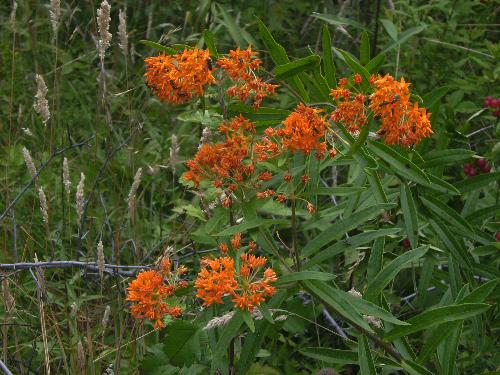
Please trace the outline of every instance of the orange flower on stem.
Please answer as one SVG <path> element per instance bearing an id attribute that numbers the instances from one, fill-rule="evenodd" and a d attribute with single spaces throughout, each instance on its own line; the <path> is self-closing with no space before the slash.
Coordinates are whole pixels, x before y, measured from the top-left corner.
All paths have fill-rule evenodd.
<path id="1" fill-rule="evenodd" d="M 410 100 L 409 83 L 405 82 L 404 78 L 398 81 L 388 74 L 383 77 L 382 76 L 374 77 L 371 81 L 375 89 L 372 95 L 370 95 L 370 103 L 369 107 L 373 112 L 375 118 L 380 118 L 381 126 L 379 133 L 381 133 L 386 144 L 395 144 L 407 147 L 418 143 L 423 139 L 428 137 L 433 133 L 430 122 L 430 114 L 426 112 L 426 108 L 419 108 L 418 102 L 412 103 Z"/>
<path id="2" fill-rule="evenodd" d="M 162 320 L 164 316 L 169 315 L 173 317 L 178 317 L 182 312 L 181 307 L 168 304 L 168 297 L 172 296 L 177 288 L 186 286 L 186 282 L 180 281 L 178 279 L 180 275 L 184 274 L 187 270 L 184 266 L 180 267 L 174 272 L 171 271 L 171 262 L 167 259 L 162 261 L 160 271 L 154 270 L 143 271 L 137 275 L 137 278 L 130 283 L 128 289 L 127 300 L 134 303 L 130 308 L 133 317 L 137 319 L 148 319 L 155 322 L 154 329 L 163 328 L 165 326 Z"/>
<path id="3" fill-rule="evenodd" d="M 180 104 L 188 102 L 195 96 L 202 96 L 205 89 L 205 85 L 215 83 L 215 79 L 212 74 L 213 69 L 209 62 L 209 50 L 191 49 L 185 49 L 182 53 L 178 53 L 174 55 L 163 55 L 152 57 L 145 59 L 146 69 L 145 77 L 148 85 L 161 100 L 175 104 Z"/>
<path id="4" fill-rule="evenodd" d="M 275 292 L 275 287 L 271 285 L 277 280 L 275 272 L 270 268 L 266 268 L 261 274 L 260 272 L 268 261 L 263 257 L 258 257 L 252 254 L 244 253 L 241 256 L 241 265 L 239 271 L 235 271 L 235 263 L 233 259 L 228 257 L 221 257 L 213 260 L 203 259 L 202 263 L 204 267 L 200 272 L 195 282 L 195 286 L 197 290 L 197 297 L 201 298 L 206 306 L 210 306 L 214 303 L 223 304 L 222 296 L 232 296 L 232 300 L 237 308 L 252 311 L 254 307 L 258 306 L 268 297 L 272 296 Z"/>
<path id="5" fill-rule="evenodd" d="M 228 75 L 235 84 L 229 88 L 227 92 L 229 96 L 235 97 L 242 102 L 253 96 L 253 107 L 258 108 L 265 97 L 273 94 L 278 86 L 263 82 L 261 78 L 256 77 L 255 72 L 261 65 L 261 60 L 256 58 L 257 53 L 252 51 L 250 46 L 245 50 L 238 49 L 229 51 L 229 56 L 219 59 L 216 64 L 226 71 Z"/>

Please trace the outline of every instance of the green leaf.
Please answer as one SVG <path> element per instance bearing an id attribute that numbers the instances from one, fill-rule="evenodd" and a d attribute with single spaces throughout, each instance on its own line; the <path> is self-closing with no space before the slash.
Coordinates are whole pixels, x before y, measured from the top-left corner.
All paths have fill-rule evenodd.
<path id="1" fill-rule="evenodd" d="M 230 115 L 235 116 L 242 114 L 248 119 L 252 121 L 267 120 L 273 121 L 275 123 L 279 123 L 289 115 L 290 115 L 291 111 L 283 109 L 278 108 L 264 107 L 259 107 L 259 109 L 254 108 L 240 103 L 233 103 L 228 106 L 228 111 Z"/>
<path id="2" fill-rule="evenodd" d="M 299 59 L 298 59 L 288 63 L 276 66 L 273 71 L 277 79 L 286 79 L 295 76 L 304 71 L 312 68 L 318 65 L 320 61 L 320 57 L 316 55 L 312 55 Z"/>
<path id="3" fill-rule="evenodd" d="M 423 102 L 425 107 L 430 108 L 450 90 L 447 86 L 443 86 L 435 89 L 426 95 L 422 96 Z"/>
<path id="4" fill-rule="evenodd" d="M 442 375 L 453 375 L 456 373 L 456 369 L 455 365 L 459 342 L 462 329 L 462 322 L 454 322 L 454 326 L 450 328 L 452 332 L 445 340 L 442 346 L 442 350 L 438 350 L 438 353 L 441 353 L 440 357 L 441 361 Z"/>
<path id="5" fill-rule="evenodd" d="M 407 252 L 399 256 L 382 269 L 368 285 L 363 298 L 370 301 L 375 301 L 378 296 L 383 290 L 406 265 L 419 259 L 428 251 L 428 246 L 421 246 L 421 247 Z"/>
<path id="6" fill-rule="evenodd" d="M 457 228 L 461 231 L 470 233 L 474 231 L 471 226 L 454 210 L 436 198 L 429 196 L 425 197 L 421 196 L 419 197 L 423 204 L 438 216 L 453 227 Z"/>
<path id="7" fill-rule="evenodd" d="M 381 19 L 380 21 L 384 27 L 384 28 L 390 37 L 395 41 L 399 40 L 398 39 L 398 33 L 395 26 L 391 20 L 387 19 Z"/>
<path id="8" fill-rule="evenodd" d="M 181 320 L 175 320 L 167 326 L 167 337 L 164 342 L 163 349 L 164 353 L 169 357 L 170 363 L 179 366 L 190 365 L 196 361 L 196 357 L 195 352 L 197 354 L 200 343 L 199 337 L 200 333 L 199 327 L 187 321 Z"/>
<path id="9" fill-rule="evenodd" d="M 414 361 L 408 359 L 404 359 L 401 364 L 403 369 L 407 371 L 410 375 L 434 375 L 434 373 L 428 370 L 424 367 L 419 364 L 414 362 Z"/>
<path id="10" fill-rule="evenodd" d="M 433 329 L 431 334 L 427 336 L 418 357 L 418 362 L 422 364 L 433 354 L 440 343 L 450 335 L 453 329 L 457 323 L 460 324 L 460 322 L 447 322 Z"/>
<path id="11" fill-rule="evenodd" d="M 333 88 L 337 86 L 336 79 L 336 69 L 333 58 L 333 54 L 331 42 L 331 36 L 327 25 L 323 25 L 322 39 L 323 63 L 324 73 L 327 81 L 330 88 Z"/>
<path id="12" fill-rule="evenodd" d="M 321 347 L 312 347 L 310 348 L 299 349 L 300 353 L 310 358 L 316 359 L 316 360 L 330 364 L 358 364 L 358 351 L 347 350 L 333 349 Z"/>
<path id="13" fill-rule="evenodd" d="M 336 289 L 328 285 L 321 281 L 313 280 L 301 281 L 301 284 L 313 295 L 321 301 L 322 303 L 331 308 L 343 318 L 352 322 L 370 332 L 374 331 L 363 319 L 355 308 L 345 300 L 339 300 L 333 296 L 337 295 Z"/>
<path id="14" fill-rule="evenodd" d="M 472 266 L 470 256 L 467 252 L 461 238 L 456 238 L 456 236 L 452 234 L 446 225 L 440 220 L 436 216 L 432 219 L 428 219 L 434 232 L 437 236 L 443 243 L 448 251 L 460 264 L 463 267 L 470 270 Z"/>
<path id="15" fill-rule="evenodd" d="M 325 195 L 332 196 L 330 195 L 337 196 L 347 196 L 367 190 L 366 187 L 360 186 L 355 186 L 348 184 L 344 184 L 346 185 L 341 185 L 333 187 L 320 187 L 306 192 L 301 196 L 308 196 Z"/>
<path id="16" fill-rule="evenodd" d="M 370 77 L 370 73 L 357 61 L 354 58 L 351 54 L 345 51 L 339 49 L 339 51 L 344 58 L 345 62 L 346 62 L 353 72 L 358 73 L 363 77 L 363 81 L 365 82 L 369 82 Z"/>
<path id="17" fill-rule="evenodd" d="M 370 280 L 374 278 L 378 274 L 382 268 L 383 264 L 383 257 L 385 242 L 385 236 L 376 239 L 371 249 L 370 257 L 369 257 L 367 269 L 367 279 Z"/>
<path id="18" fill-rule="evenodd" d="M 168 54 L 175 54 L 179 52 L 175 49 L 167 46 L 162 45 L 159 43 L 147 40 L 140 40 L 140 44 L 141 43 L 147 46 L 155 49 L 158 50 L 166 52 Z"/>
<path id="19" fill-rule="evenodd" d="M 428 168 L 447 165 L 450 164 L 454 164 L 468 160 L 475 154 L 474 152 L 466 149 L 447 149 L 443 150 L 435 151 L 428 152 L 425 156 L 425 162 L 424 167 Z"/>
<path id="20" fill-rule="evenodd" d="M 227 374 L 228 367 L 224 360 L 231 342 L 237 335 L 244 321 L 243 314 L 242 316 L 241 310 L 237 310 L 229 322 L 222 328 L 222 334 L 217 342 L 216 349 L 213 354 L 210 373 L 213 374 L 219 369 L 223 374 Z"/>
<path id="21" fill-rule="evenodd" d="M 488 185 L 493 182 L 500 180 L 500 172 L 490 172 L 492 173 L 483 174 L 473 177 L 467 178 L 466 180 L 459 182 L 455 184 L 456 188 L 462 193 L 473 191 L 484 187 Z"/>
<path id="22" fill-rule="evenodd" d="M 378 54 L 365 65 L 365 68 L 368 72 L 373 73 L 377 73 L 379 69 L 382 65 L 384 63 L 386 55 L 382 54 Z"/>
<path id="23" fill-rule="evenodd" d="M 355 212 L 347 218 L 335 223 L 311 240 L 307 244 L 301 251 L 302 255 L 307 257 L 313 254 L 329 243 L 343 236 L 344 234 L 376 216 L 385 210 L 392 208 L 395 204 L 390 203 L 386 204 L 377 204 Z"/>
<path id="24" fill-rule="evenodd" d="M 368 31 L 365 26 L 351 19 L 341 17 L 329 14 L 322 14 L 313 12 L 312 15 L 314 17 L 322 20 L 328 23 L 337 26 L 342 25 L 349 25 L 362 30 Z"/>
<path id="25" fill-rule="evenodd" d="M 369 141 L 369 149 L 376 155 L 389 164 L 390 169 L 394 170 L 398 174 L 404 178 L 427 186 L 430 182 L 425 173 L 416 165 L 411 161 L 387 145 L 374 141 Z"/>
<path id="26" fill-rule="evenodd" d="M 475 289 L 469 294 L 459 300 L 459 303 L 480 303 L 484 302 L 489 295 L 493 292 L 500 281 L 500 279 L 495 279 L 489 281 Z"/>
<path id="27" fill-rule="evenodd" d="M 360 62 L 362 65 L 366 65 L 370 60 L 370 40 L 367 32 L 365 31 L 361 34 L 360 53 Z"/>
<path id="28" fill-rule="evenodd" d="M 239 47 L 244 48 L 247 44 L 251 44 L 252 46 L 257 47 L 258 45 L 251 35 L 245 30 L 238 26 L 234 20 L 221 5 L 217 4 L 219 10 L 222 15 L 224 23 L 230 36 Z"/>
<path id="29" fill-rule="evenodd" d="M 399 34 L 397 40 L 394 41 L 387 46 L 382 52 L 382 53 L 386 53 L 391 50 L 407 41 L 409 39 L 413 36 L 421 32 L 426 29 L 427 25 L 423 25 L 423 26 L 414 27 L 409 29 L 404 32 Z"/>
<path id="30" fill-rule="evenodd" d="M 473 303 L 469 304 L 458 304 L 435 308 L 423 312 L 409 319 L 407 322 L 411 324 L 410 326 L 398 326 L 386 334 L 385 337 L 388 341 L 392 341 L 398 338 L 432 327 L 448 322 L 463 320 L 480 314 L 488 310 L 491 306 L 486 304 L 478 303 Z"/>
<path id="31" fill-rule="evenodd" d="M 408 185 L 409 184 L 405 182 L 401 184 L 400 191 L 400 196 L 401 206 L 404 218 L 404 222 L 407 235 L 410 242 L 413 248 L 416 248 L 418 245 L 418 219 L 417 212 L 411 191 Z"/>
<path id="32" fill-rule="evenodd" d="M 208 30 L 205 30 L 203 34 L 204 41 L 211 54 L 215 59 L 219 59 L 219 55 L 215 44 L 215 39 L 213 33 Z"/>
<path id="33" fill-rule="evenodd" d="M 287 224 L 289 220 L 279 219 L 259 219 L 256 221 L 251 221 L 229 227 L 214 236 L 229 236 L 239 232 L 244 232 L 254 228 L 261 227 L 268 227 L 272 225 L 279 224 Z"/>
<path id="34" fill-rule="evenodd" d="M 323 250 L 311 259 L 304 267 L 305 268 L 311 267 L 312 265 L 320 263 L 327 259 L 331 259 L 337 255 L 355 249 L 360 246 L 384 236 L 397 234 L 401 230 L 398 228 L 388 228 L 372 231 L 365 231 L 361 233 L 340 241 L 329 247 Z"/>
<path id="35" fill-rule="evenodd" d="M 495 216 L 500 214 L 500 204 L 485 207 L 477 210 L 470 213 L 465 216 L 465 220 L 470 223 L 480 223 L 484 220 L 490 218 L 494 218 Z"/>
<path id="36" fill-rule="evenodd" d="M 460 192 L 455 186 L 430 173 L 427 173 L 427 176 L 431 182 L 423 186 L 429 187 L 434 190 L 444 193 L 452 195 L 460 195 Z"/>
<path id="37" fill-rule="evenodd" d="M 242 311 L 242 316 L 245 323 L 248 327 L 253 334 L 255 331 L 255 324 L 250 312 L 248 311 Z"/>
<path id="38" fill-rule="evenodd" d="M 359 358 L 358 362 L 360 367 L 360 371 L 359 374 L 364 375 L 376 375 L 375 367 L 371 353 L 369 347 L 367 338 L 363 334 L 358 340 L 358 354 Z"/>
<path id="39" fill-rule="evenodd" d="M 281 275 L 278 279 L 277 285 L 293 282 L 305 280 L 316 280 L 327 281 L 335 279 L 335 275 L 329 273 L 316 271 L 300 271 Z"/>

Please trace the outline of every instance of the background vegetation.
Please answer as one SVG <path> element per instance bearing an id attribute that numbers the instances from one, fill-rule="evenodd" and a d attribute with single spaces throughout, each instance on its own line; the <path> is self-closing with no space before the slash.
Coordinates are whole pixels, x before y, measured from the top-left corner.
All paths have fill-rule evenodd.
<path id="1" fill-rule="evenodd" d="M 314 270 L 333 273 L 341 290 L 362 289 L 383 267 L 421 242 L 429 246 L 428 252 L 393 276 L 372 301 L 386 308 L 405 321 L 429 309 L 461 302 L 473 290 L 488 285 L 468 299 L 476 304 L 487 302 L 494 306 L 459 325 L 440 325 L 395 344 L 398 351 L 438 374 L 473 374 L 496 370 L 500 359 L 495 343 L 498 336 L 498 245 L 494 235 L 500 230 L 498 117 L 483 103 L 487 96 L 499 97 L 499 6 L 493 1 L 168 1 L 110 1 L 112 42 L 101 65 L 97 51 L 96 1 L 62 2 L 58 33 L 54 34 L 50 17 L 50 1 L 1 2 L 0 62 L 1 226 L 2 299 L 0 304 L 1 360 L 16 374 L 45 374 L 49 363 L 52 373 L 197 374 L 209 369 L 221 331 L 207 334 L 200 329 L 217 311 L 207 309 L 197 317 L 201 304 L 190 297 L 186 316 L 159 332 L 133 321 L 124 302 L 126 287 L 136 268 L 107 269 L 101 276 L 96 266 L 15 269 L 5 264 L 53 260 L 97 262 L 98 242 L 102 241 L 106 263 L 127 266 L 149 266 L 166 253 L 196 271 L 200 256 L 217 248 L 213 234 L 220 233 L 227 223 L 209 221 L 200 207 L 200 197 L 188 186 L 178 181 L 188 160 L 196 151 L 203 127 L 217 127 L 222 117 L 215 102 L 203 111 L 200 102 L 174 107 L 158 101 L 143 82 L 144 58 L 158 52 L 140 40 L 154 41 L 164 45 L 185 44 L 203 46 L 203 31 L 211 30 L 220 52 L 252 44 L 269 72 L 275 67 L 255 17 L 259 17 L 293 60 L 315 53 L 323 56 L 322 29 L 328 25 L 338 78 L 353 73 L 338 51 L 345 50 L 359 57 L 362 32 L 369 34 L 372 56 L 381 53 L 386 57 L 379 70 L 412 81 L 412 88 L 430 108 L 435 136 L 414 153 L 403 155 L 456 188 L 442 196 L 411 182 L 396 183 L 389 167 L 384 169 L 382 182 L 390 207 L 376 200 L 371 184 L 350 157 L 328 167 L 317 177 L 318 183 L 366 189 L 340 192 L 319 202 L 323 214 L 301 219 L 301 241 L 306 242 L 324 231 L 335 231 L 335 223 L 355 210 L 372 209 L 374 214 L 337 234 L 334 255 L 317 260 Z M 356 343 L 343 337 L 355 330 L 296 283 L 278 296 L 280 308 L 287 312 L 286 319 L 273 325 L 265 320 L 257 321 L 258 342 L 246 356 L 250 336 L 236 343 L 241 373 L 262 374 L 343 373 L 358 372 Z M 35 74 L 41 74 L 46 81 L 51 116 L 45 125 L 32 106 L 37 89 Z M 120 8 L 127 13 L 128 52 L 118 47 L 117 31 Z M 292 109 L 297 103 L 284 89 L 265 106 Z M 471 177 L 464 165 L 485 157 L 492 170 Z M 82 172 L 85 176 L 82 220 L 78 220 L 76 195 Z M 376 361 L 378 373 L 429 373 L 411 367 L 395 370 Z M 254 208 L 267 218 L 287 218 L 289 214 L 272 207 Z M 39 175 L 33 180 L 23 158 L 23 147 L 29 150 Z M 132 206 L 129 193 L 138 168 L 144 172 Z M 64 190 L 63 158 L 68 158 L 71 184 L 69 197 Z M 43 187 L 46 196 L 48 221 L 44 222 L 37 188 Z M 386 255 L 376 268 L 372 255 L 377 247 Z M 436 346 L 422 359 L 422 346 L 435 338 Z M 268 228 L 289 235 L 286 224 Z M 446 331 L 452 332 L 442 342 L 436 339 Z M 327 347 L 346 351 L 331 353 Z M 409 225 L 408 215 L 417 220 Z M 262 240 L 256 231 L 250 236 Z"/>

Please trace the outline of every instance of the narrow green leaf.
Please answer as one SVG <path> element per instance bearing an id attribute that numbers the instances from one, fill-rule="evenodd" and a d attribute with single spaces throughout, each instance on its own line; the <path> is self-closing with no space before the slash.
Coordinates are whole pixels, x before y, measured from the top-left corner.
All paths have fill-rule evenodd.
<path id="1" fill-rule="evenodd" d="M 433 329 L 431 334 L 426 337 L 418 358 L 418 363 L 422 364 L 426 362 L 431 355 L 435 352 L 440 343 L 450 335 L 453 329 L 457 324 L 461 324 L 461 322 L 447 322 Z"/>
<path id="2" fill-rule="evenodd" d="M 407 371 L 410 375 L 434 375 L 434 373 L 428 370 L 424 367 L 417 363 L 411 360 L 407 359 L 406 359 L 402 361 L 402 368 Z"/>
<path id="3" fill-rule="evenodd" d="M 141 43 L 147 46 L 155 49 L 158 50 L 166 52 L 168 54 L 175 54 L 179 52 L 175 49 L 174 48 L 162 45 L 159 43 L 147 40 L 140 40 L 140 44 Z"/>
<path id="4" fill-rule="evenodd" d="M 424 167 L 428 168 L 447 165 L 465 161 L 470 159 L 475 153 L 472 151 L 465 149 L 446 149 L 444 150 L 434 151 L 428 152 L 425 156 L 425 162 Z"/>
<path id="5" fill-rule="evenodd" d="M 255 47 L 258 47 L 258 45 L 254 38 L 247 32 L 239 26 L 236 23 L 233 18 L 221 5 L 217 4 L 219 10 L 223 18 L 224 24 L 229 34 L 233 40 L 239 47 L 244 48 L 248 43 Z"/>
<path id="6" fill-rule="evenodd" d="M 409 187 L 407 182 L 401 183 L 400 192 L 400 196 L 401 206 L 404 218 L 404 222 L 407 235 L 410 242 L 413 248 L 416 248 L 418 245 L 418 219 L 417 212 L 411 191 Z"/>
<path id="7" fill-rule="evenodd" d="M 423 256 L 428 250 L 428 246 L 421 246 L 419 248 L 406 252 L 395 259 L 382 269 L 368 285 L 363 297 L 369 301 L 375 301 L 378 296 L 383 290 L 405 266 L 409 263 L 417 260 Z"/>
<path id="8" fill-rule="evenodd" d="M 313 18 L 314 17 L 322 20 L 330 24 L 338 26 L 341 25 L 349 25 L 362 30 L 368 31 L 365 26 L 360 23 L 348 18 L 345 18 L 334 15 L 328 14 L 322 14 L 314 12 L 312 14 Z"/>
<path id="9" fill-rule="evenodd" d="M 318 65 L 320 61 L 320 57 L 316 55 L 312 55 L 299 59 L 298 59 L 288 63 L 276 66 L 273 71 L 277 79 L 286 79 L 295 76 L 304 71 L 312 68 Z"/>
<path id="10" fill-rule="evenodd" d="M 405 178 L 427 186 L 430 182 L 425 173 L 416 165 L 411 161 L 387 145 L 374 141 L 369 141 L 369 149 L 375 154 L 389 164 L 389 167 L 395 171 L 396 173 Z"/>
<path id="11" fill-rule="evenodd" d="M 219 59 L 219 55 L 216 47 L 215 40 L 214 36 L 212 32 L 208 30 L 205 30 L 203 34 L 204 41 L 211 54 L 215 59 Z"/>
<path id="12" fill-rule="evenodd" d="M 231 340 L 236 337 L 244 321 L 243 314 L 242 316 L 241 310 L 237 310 L 229 322 L 222 328 L 222 332 L 218 341 L 217 342 L 216 350 L 213 353 L 210 373 L 214 373 L 218 370 L 222 371 L 223 374 L 227 374 L 228 367 L 224 360 L 225 355 L 226 357 Z"/>
<path id="13" fill-rule="evenodd" d="M 423 103 L 425 107 L 430 108 L 450 90 L 447 86 L 443 86 L 437 88 L 433 90 L 428 94 L 423 96 Z"/>
<path id="14" fill-rule="evenodd" d="M 428 219 L 434 232 L 437 236 L 443 243 L 448 251 L 460 264 L 460 265 L 466 269 L 471 269 L 472 263 L 470 257 L 465 248 L 463 244 L 463 240 L 454 236 L 443 222 L 436 217 L 432 219 Z"/>
<path id="15" fill-rule="evenodd" d="M 376 375 L 375 367 L 371 353 L 369 347 L 367 338 L 363 334 L 358 340 L 358 356 L 359 358 L 358 363 L 360 367 L 360 371 L 359 374 L 364 375 Z"/>
<path id="16" fill-rule="evenodd" d="M 500 214 L 500 204 L 495 204 L 497 205 L 494 205 L 479 209 L 470 213 L 465 216 L 465 220 L 470 223 L 480 223 L 485 220 L 489 218 L 494 218 L 495 216 Z"/>
<path id="17" fill-rule="evenodd" d="M 459 300 L 459 303 L 483 303 L 489 295 L 493 292 L 500 281 L 500 279 L 495 279 L 489 281 L 475 289 L 469 294 Z"/>
<path id="18" fill-rule="evenodd" d="M 255 324 L 250 312 L 248 311 L 242 311 L 242 316 L 245 323 L 248 327 L 253 334 L 255 331 Z"/>
<path id="19" fill-rule="evenodd" d="M 310 358 L 330 364 L 358 364 L 358 351 L 333 349 L 321 347 L 312 347 L 310 348 L 299 349 L 300 353 Z"/>
<path id="20" fill-rule="evenodd" d="M 361 34 L 360 53 L 360 62 L 362 65 L 366 65 L 370 60 L 370 40 L 367 32 L 365 31 Z"/>
<path id="21" fill-rule="evenodd" d="M 396 28 L 394 24 L 391 20 L 387 19 L 381 19 L 380 21 L 388 34 L 394 41 L 397 41 L 398 39 L 398 33 Z"/>
<path id="22" fill-rule="evenodd" d="M 485 187 L 491 183 L 495 182 L 500 180 L 500 172 L 490 172 L 492 173 L 483 174 L 473 177 L 468 178 L 462 181 L 455 184 L 456 188 L 462 193 L 470 192 L 471 191 Z"/>
<path id="23" fill-rule="evenodd" d="M 367 280 L 371 280 L 379 273 L 382 268 L 383 264 L 383 257 L 385 242 L 385 235 L 384 237 L 380 237 L 376 239 L 372 247 L 368 263 L 367 270 Z"/>
<path id="24" fill-rule="evenodd" d="M 229 236 L 239 232 L 244 232 L 250 229 L 261 227 L 268 227 L 272 225 L 279 224 L 287 224 L 289 220 L 281 219 L 260 219 L 256 221 L 245 222 L 228 228 L 216 234 L 215 236 Z"/>
<path id="25" fill-rule="evenodd" d="M 304 287 L 324 304 L 330 307 L 338 313 L 341 317 L 354 323 L 368 331 L 373 333 L 373 330 L 363 319 L 353 306 L 344 300 L 339 300 L 334 297 L 337 293 L 335 293 L 335 289 L 321 281 L 313 280 L 306 280 L 301 282 Z"/>
<path id="26" fill-rule="evenodd" d="M 333 88 L 337 86 L 336 79 L 336 70 L 333 58 L 333 54 L 331 42 L 331 36 L 327 25 L 323 25 L 322 38 L 323 62 L 324 73 L 327 81 L 330 88 Z"/>
<path id="27" fill-rule="evenodd" d="M 452 226 L 464 232 L 472 232 L 473 230 L 471 226 L 454 210 L 439 200 L 431 196 L 423 197 L 425 196 L 419 196 L 420 200 L 424 203 L 424 205 L 437 215 L 439 217 Z"/>
<path id="28" fill-rule="evenodd" d="M 193 347 L 199 344 L 199 335 L 200 331 L 199 327 L 189 322 L 181 320 L 175 320 L 168 325 L 168 334 L 163 346 L 163 350 L 172 364 L 181 366 L 184 365 L 189 365 L 195 362 L 196 359 L 193 355 Z"/>
<path id="29" fill-rule="evenodd" d="M 444 193 L 452 195 L 460 195 L 460 192 L 455 186 L 430 173 L 427 173 L 427 176 L 431 182 L 423 186 L 429 187 L 434 190 Z"/>
<path id="30" fill-rule="evenodd" d="M 442 352 L 441 359 L 441 366 L 443 375 L 454 375 L 456 372 L 456 367 L 455 365 L 460 337 L 462 329 L 463 322 L 455 322 L 453 327 L 451 329 L 451 333 L 445 340 L 442 345 L 442 350 L 437 352 Z"/>
<path id="31" fill-rule="evenodd" d="M 478 315 L 488 310 L 491 306 L 486 304 L 476 303 L 470 304 L 462 304 L 452 305 L 430 309 L 423 312 L 409 319 L 407 322 L 411 324 L 410 326 L 398 326 L 386 334 L 385 337 L 388 341 L 392 341 L 397 338 L 401 337 L 432 327 L 448 322 L 462 320 Z"/>
<path id="32" fill-rule="evenodd" d="M 414 27 L 407 30 L 406 31 L 399 34 L 397 40 L 394 41 L 387 46 L 382 52 L 382 53 L 386 53 L 391 50 L 402 44 L 408 40 L 413 36 L 421 32 L 426 29 L 427 25 L 423 25 L 423 26 Z"/>
<path id="33" fill-rule="evenodd" d="M 370 76 L 370 74 L 359 62 L 355 60 L 351 54 L 345 51 L 341 50 L 339 50 L 339 51 L 344 58 L 345 62 L 346 62 L 353 72 L 358 73 L 363 77 L 364 82 L 369 82 Z"/>
<path id="34" fill-rule="evenodd" d="M 360 186 L 355 186 L 348 184 L 344 184 L 346 185 L 341 185 L 333 187 L 320 187 L 316 189 L 313 189 L 303 194 L 304 196 L 325 195 L 342 196 L 346 196 L 361 192 L 366 190 L 366 187 Z"/>
<path id="35" fill-rule="evenodd" d="M 299 271 L 301 272 L 296 272 L 283 275 L 280 276 L 277 283 L 278 285 L 293 282 L 305 280 L 316 280 L 327 281 L 335 279 L 335 275 L 329 273 L 316 271 Z"/>
<path id="36" fill-rule="evenodd" d="M 385 55 L 380 53 L 368 62 L 365 66 L 365 68 L 368 72 L 373 73 L 377 73 L 379 69 L 385 61 Z"/>
<path id="37" fill-rule="evenodd" d="M 394 204 L 389 203 L 387 204 L 379 204 L 371 206 L 351 214 L 349 217 L 334 224 L 311 240 L 307 244 L 302 250 L 302 255 L 308 257 L 329 243 L 343 236 L 347 232 L 359 226 L 360 224 L 369 220 L 383 211 L 394 207 Z"/>

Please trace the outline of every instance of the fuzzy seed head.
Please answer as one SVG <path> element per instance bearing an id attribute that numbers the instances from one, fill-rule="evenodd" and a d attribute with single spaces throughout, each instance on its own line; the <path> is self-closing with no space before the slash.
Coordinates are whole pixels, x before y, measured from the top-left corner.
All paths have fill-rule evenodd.
<path id="1" fill-rule="evenodd" d="M 38 192 L 40 203 L 40 207 L 42 215 L 43 222 L 46 224 L 48 224 L 48 208 L 46 196 L 42 187 L 39 187 Z"/>
<path id="2" fill-rule="evenodd" d="M 180 148 L 178 142 L 177 136 L 174 133 L 171 138 L 171 144 L 169 156 L 170 156 L 169 162 L 173 172 L 175 174 L 176 169 L 176 165 L 177 165 L 179 161 L 179 157 L 178 159 Z"/>
<path id="3" fill-rule="evenodd" d="M 78 341 L 77 348 L 77 362 L 80 369 L 83 373 L 84 368 L 85 370 L 86 360 L 85 353 L 83 345 L 81 341 Z"/>
<path id="4" fill-rule="evenodd" d="M 33 179 L 36 174 L 36 168 L 35 166 L 29 150 L 27 148 L 23 147 L 22 152 L 25 163 L 30 174 Z"/>
<path id="5" fill-rule="evenodd" d="M 35 95 L 35 100 L 33 106 L 35 110 L 41 117 L 45 126 L 50 118 L 50 113 L 48 101 L 46 97 L 48 90 L 42 75 L 36 74 L 35 78 L 37 85 L 37 91 Z"/>
<path id="6" fill-rule="evenodd" d="M 100 7 L 97 11 L 97 21 L 98 31 L 100 38 L 98 42 L 98 52 L 102 63 L 107 49 L 109 48 L 112 35 L 109 31 L 110 21 L 110 4 L 105 0 L 102 2 Z"/>
<path id="7" fill-rule="evenodd" d="M 97 246 L 97 261 L 98 269 L 101 280 L 102 280 L 104 276 L 105 266 L 105 261 L 104 250 L 102 240 L 99 240 L 99 242 Z"/>
<path id="8" fill-rule="evenodd" d="M 66 157 L 64 157 L 63 162 L 63 181 L 64 189 L 68 199 L 69 200 L 71 189 L 71 182 L 70 177 L 69 166 L 68 161 Z"/>
<path id="9" fill-rule="evenodd" d="M 107 324 L 108 324 L 111 311 L 111 309 L 110 305 L 107 305 L 104 312 L 103 316 L 102 321 L 103 328 L 106 328 Z"/>
<path id="10" fill-rule="evenodd" d="M 126 10 L 124 10 L 120 9 L 119 14 L 118 38 L 119 40 L 118 44 L 124 55 L 127 56 L 128 54 L 128 42 L 127 27 L 126 20 L 127 22 Z"/>
<path id="11" fill-rule="evenodd" d="M 60 0 L 51 0 L 51 6 L 49 12 L 54 37 L 55 39 L 58 31 L 60 16 Z"/>
<path id="12" fill-rule="evenodd" d="M 80 180 L 77 186 L 76 197 L 76 209 L 77 213 L 78 223 L 80 223 L 84 212 L 84 194 L 85 180 L 85 176 L 82 172 L 81 175 Z"/>

